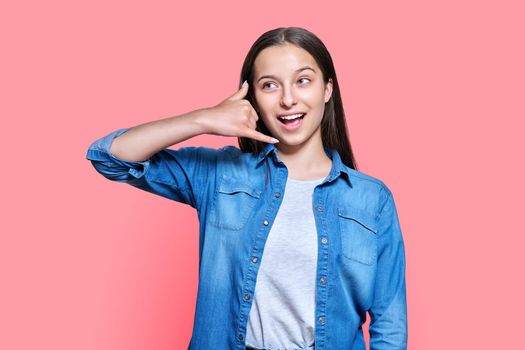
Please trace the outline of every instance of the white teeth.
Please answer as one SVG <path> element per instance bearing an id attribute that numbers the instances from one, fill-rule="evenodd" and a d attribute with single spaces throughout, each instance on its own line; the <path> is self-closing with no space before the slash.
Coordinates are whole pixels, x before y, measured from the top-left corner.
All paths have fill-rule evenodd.
<path id="1" fill-rule="evenodd" d="M 279 116 L 279 118 L 289 120 L 298 118 L 304 115 L 305 114 L 293 114 L 295 115 L 283 116 Z"/>

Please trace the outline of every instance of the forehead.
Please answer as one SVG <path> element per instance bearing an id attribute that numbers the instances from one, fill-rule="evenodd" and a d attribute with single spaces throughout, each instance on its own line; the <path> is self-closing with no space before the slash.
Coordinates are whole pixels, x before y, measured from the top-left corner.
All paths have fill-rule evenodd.
<path id="1" fill-rule="evenodd" d="M 320 71 L 312 55 L 307 51 L 294 45 L 288 44 L 285 45 L 273 46 L 266 48 L 259 53 L 254 63 L 254 71 L 256 79 L 263 74 L 282 75 L 286 75 L 294 73 L 299 68 L 305 66 L 309 66 L 313 68 L 318 72 Z M 313 73 L 310 69 L 305 72 L 309 72 Z"/>

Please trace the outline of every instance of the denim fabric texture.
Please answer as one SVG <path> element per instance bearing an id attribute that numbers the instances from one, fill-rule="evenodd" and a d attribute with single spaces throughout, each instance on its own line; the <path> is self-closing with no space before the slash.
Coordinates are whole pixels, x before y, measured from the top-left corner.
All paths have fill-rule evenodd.
<path id="1" fill-rule="evenodd" d="M 246 326 L 264 245 L 286 189 L 288 171 L 284 163 L 279 160 L 274 144 L 268 143 L 260 154 L 244 153 L 236 146 L 227 146 L 217 149 L 201 146 L 192 146 L 161 150 L 142 163 L 120 160 L 109 152 L 113 139 L 129 129 L 123 127 L 93 142 L 87 151 L 86 158 L 91 161 L 96 171 L 109 180 L 126 183 L 140 189 L 196 208 L 199 221 L 199 281 L 193 330 L 188 349 L 196 350 L 213 349 L 245 349 Z M 315 349 L 320 350 L 365 350 L 363 327 L 368 311 L 371 318 L 369 329 L 371 350 L 406 350 L 408 334 L 405 271 L 405 247 L 392 191 L 380 180 L 343 164 L 337 151 L 324 146 L 325 153 L 333 160 L 330 174 L 314 190 L 312 203 L 318 234 L 318 252 L 315 315 Z"/>

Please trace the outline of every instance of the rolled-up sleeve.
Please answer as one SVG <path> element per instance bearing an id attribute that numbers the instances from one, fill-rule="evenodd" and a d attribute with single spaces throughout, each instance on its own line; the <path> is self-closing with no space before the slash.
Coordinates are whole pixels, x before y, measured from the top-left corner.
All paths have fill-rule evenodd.
<path id="1" fill-rule="evenodd" d="M 407 346 L 408 329 L 407 324 L 407 314 L 405 268 L 406 268 L 404 244 L 398 216 L 393 196 L 389 189 L 385 188 L 386 194 L 386 200 L 379 215 L 378 246 L 378 261 L 373 303 L 370 312 L 371 320 L 369 328 L 371 350 L 405 350 Z"/>
<path id="2" fill-rule="evenodd" d="M 110 153 L 110 146 L 115 138 L 128 130 L 130 128 L 121 128 L 93 142 L 87 150 L 86 159 L 90 160 L 96 171 L 109 180 L 126 183 L 143 190 L 172 200 L 186 204 L 198 209 L 202 202 L 208 180 L 215 175 L 218 156 L 222 149 L 217 149 L 201 146 L 195 146 L 181 147 L 175 150 L 166 148 L 156 153 L 146 160 L 138 162 L 122 160 Z"/>

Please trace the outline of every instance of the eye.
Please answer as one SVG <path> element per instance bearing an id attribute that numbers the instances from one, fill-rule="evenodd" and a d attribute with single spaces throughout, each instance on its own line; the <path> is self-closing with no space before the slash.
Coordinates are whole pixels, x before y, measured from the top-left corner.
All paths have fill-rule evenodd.
<path id="1" fill-rule="evenodd" d="M 275 84 L 271 82 L 267 82 L 263 84 L 262 86 L 263 90 L 268 84 Z"/>
<path id="2" fill-rule="evenodd" d="M 299 80 L 299 81 L 304 80 L 308 80 L 306 81 L 310 82 L 310 79 L 308 78 L 302 78 L 300 79 Z"/>

